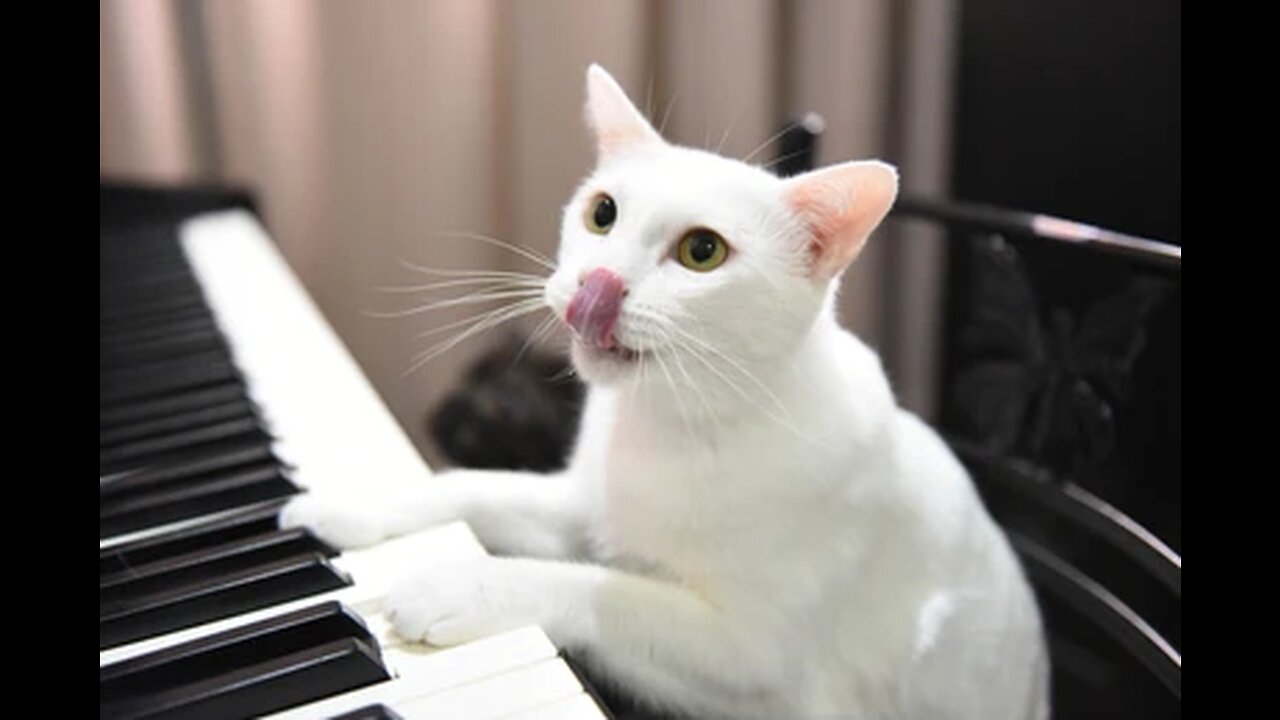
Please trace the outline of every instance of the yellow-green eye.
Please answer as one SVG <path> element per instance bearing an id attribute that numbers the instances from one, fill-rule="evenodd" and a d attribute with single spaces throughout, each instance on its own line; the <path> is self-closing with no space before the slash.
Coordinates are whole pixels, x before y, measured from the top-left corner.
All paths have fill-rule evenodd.
<path id="1" fill-rule="evenodd" d="M 721 236 L 711 230 L 700 228 L 689 231 L 681 238 L 676 249 L 676 257 L 682 265 L 694 271 L 705 272 L 715 269 L 724 263 L 728 255 L 728 245 Z"/>
<path id="2" fill-rule="evenodd" d="M 594 197 L 588 205 L 584 217 L 585 224 L 590 231 L 599 234 L 606 234 L 613 225 L 617 217 L 617 207 L 615 201 L 608 195 L 603 193 Z"/>

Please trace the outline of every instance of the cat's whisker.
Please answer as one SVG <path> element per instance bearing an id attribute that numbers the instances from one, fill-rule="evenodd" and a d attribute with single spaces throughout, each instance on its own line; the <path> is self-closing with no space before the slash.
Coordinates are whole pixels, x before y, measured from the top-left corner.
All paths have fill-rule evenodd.
<path id="1" fill-rule="evenodd" d="M 689 414 L 684 404 L 681 392 L 662 357 L 663 353 L 659 348 L 653 355 L 658 364 L 661 371 L 666 380 L 672 396 L 675 401 L 677 411 L 686 430 L 686 437 L 691 441 L 696 437 L 690 419 Z"/>
<path id="2" fill-rule="evenodd" d="M 660 329 L 670 324 L 675 320 L 696 319 L 683 307 L 673 307 L 662 312 L 637 305 L 628 309 L 629 314 L 649 322 L 655 327 Z"/>
<path id="3" fill-rule="evenodd" d="M 390 319 L 407 317 L 445 308 L 503 300 L 522 298 L 540 299 L 542 294 L 542 288 L 525 288 L 523 289 L 486 290 L 458 297 L 440 300 L 411 308 L 397 311 L 365 311 L 365 316 L 383 319 Z"/>
<path id="4" fill-rule="evenodd" d="M 696 347 L 679 337 L 675 336 L 669 336 L 668 341 L 672 346 L 689 355 L 702 364 L 742 398 L 755 404 L 748 393 L 739 385 L 730 378 L 725 375 L 708 360 L 705 354 Z"/>
<path id="5" fill-rule="evenodd" d="M 769 398 L 786 417 L 790 418 L 790 414 L 785 406 L 770 389 L 751 372 L 740 363 L 731 357 L 707 342 L 683 330 L 677 325 L 672 325 L 673 330 L 723 360 L 746 377 Z"/>
<path id="6" fill-rule="evenodd" d="M 429 292 L 460 287 L 467 287 L 479 285 L 491 285 L 498 287 L 508 285 L 512 286 L 545 287 L 545 280 L 537 279 L 514 279 L 499 277 L 484 278 L 480 277 L 450 280 L 418 285 L 400 286 L 377 286 L 373 289 L 379 292 L 402 294 Z"/>
<path id="7" fill-rule="evenodd" d="M 749 163 L 752 158 L 785 135 L 791 129 L 792 125 L 787 125 L 776 133 L 768 138 L 747 155 L 740 160 L 744 163 Z"/>
<path id="8" fill-rule="evenodd" d="M 675 104 L 679 92 L 678 88 L 672 93 L 672 96 L 668 103 L 657 131 L 660 136 L 664 135 L 665 128 Z"/>
<path id="9" fill-rule="evenodd" d="M 528 299 L 515 301 L 473 316 L 419 333 L 418 337 L 423 338 L 429 337 L 449 329 L 464 328 L 459 334 L 465 333 L 477 328 L 487 328 L 491 323 L 505 321 L 507 314 L 514 310 L 518 310 L 532 312 L 543 307 L 540 301 Z M 442 341 L 438 344 L 446 343 L 459 336 L 455 335 L 451 339 Z M 432 350 L 430 348 L 424 353 Z"/>
<path id="10" fill-rule="evenodd" d="M 577 376 L 577 372 L 572 363 L 568 363 L 564 369 L 547 378 L 547 382 L 552 383 L 556 383 L 564 381 Z"/>
<path id="11" fill-rule="evenodd" d="M 469 325 L 475 322 L 481 322 L 487 317 L 501 312 L 505 309 L 516 304 L 520 304 L 529 303 L 533 305 L 541 304 L 541 299 L 539 298 L 537 303 L 533 303 L 533 299 L 519 301 L 519 303 L 509 303 L 497 308 L 478 313 L 467 317 L 428 329 L 417 334 L 416 338 L 427 338 L 445 331 Z"/>
<path id="12" fill-rule="evenodd" d="M 547 341 L 561 326 L 561 319 L 554 311 L 548 308 L 550 313 L 545 323 L 545 329 L 536 334 L 535 339 L 535 343 L 541 343 Z"/>
<path id="13" fill-rule="evenodd" d="M 783 412 L 780 416 L 769 408 L 757 401 L 752 395 L 726 375 L 696 348 L 677 337 L 672 337 L 674 344 L 680 347 L 701 363 L 710 371 L 733 389 L 744 400 L 758 409 L 769 418 L 778 423 L 798 437 L 805 438 L 796 425 L 790 415 L 772 393 L 762 386 L 767 395 L 771 397 Z M 685 334 L 680 329 L 672 326 L 678 333 Z M 708 346 L 707 350 L 715 350 Z M 694 339 L 690 336 L 685 336 Z"/>
<path id="14" fill-rule="evenodd" d="M 766 163 L 759 165 L 760 169 L 770 170 L 774 167 L 786 161 L 804 154 L 808 151 L 806 150 L 799 150 L 774 159 Z"/>
<path id="15" fill-rule="evenodd" d="M 649 383 L 648 378 L 650 374 L 650 367 L 651 363 L 646 363 L 642 362 L 640 369 L 642 382 L 646 385 Z M 653 405 L 653 394 L 646 394 L 641 396 L 647 408 L 652 409 Z"/>
<path id="16" fill-rule="evenodd" d="M 546 277 L 541 275 L 519 271 L 484 269 L 477 270 L 467 269 L 438 268 L 418 264 L 401 258 L 399 264 L 409 270 L 425 274 L 442 277 L 457 278 L 521 279 L 545 281 Z"/>
<path id="17" fill-rule="evenodd" d="M 676 337 L 671 337 L 672 343 L 698 361 L 723 382 L 741 398 L 753 406 L 760 407 L 758 403 L 740 386 L 722 372 L 701 353 L 697 349 Z M 762 408 L 766 415 L 772 416 L 766 409 Z"/>
<path id="18" fill-rule="evenodd" d="M 672 356 L 677 369 L 698 398 L 700 403 L 708 416 L 715 418 L 715 413 L 698 384 L 689 374 L 682 361 L 679 353 L 673 352 Z"/>
<path id="19" fill-rule="evenodd" d="M 551 258 L 538 251 L 523 245 L 518 245 L 496 238 L 478 233 L 466 232 L 446 232 L 438 234 L 443 237 L 478 240 L 509 251 L 544 267 L 553 272 L 558 268 Z"/>
<path id="20" fill-rule="evenodd" d="M 654 89 L 654 73 L 650 71 L 647 83 L 645 109 L 644 114 L 651 124 L 652 122 L 653 99 Z"/>
<path id="21" fill-rule="evenodd" d="M 543 306 L 540 298 L 533 301 L 524 301 L 513 303 L 488 314 L 482 319 L 456 335 L 431 347 L 416 356 L 406 375 L 411 374 L 430 361 L 475 336 L 501 324 L 536 311 Z"/>
<path id="22" fill-rule="evenodd" d="M 676 368 L 696 395 L 706 414 L 714 423 L 718 427 L 720 424 L 719 419 L 710 405 L 698 384 L 692 378 L 685 367 L 680 357 L 680 353 L 672 351 L 671 355 Z M 671 340 L 670 334 L 659 329 L 663 336 L 663 342 L 669 344 Z"/>
<path id="23" fill-rule="evenodd" d="M 646 375 L 645 371 L 646 367 L 646 357 L 649 353 L 640 353 L 637 360 L 636 378 L 631 384 L 628 401 L 634 404 L 638 387 L 644 384 Z"/>
<path id="24" fill-rule="evenodd" d="M 705 364 L 714 369 L 710 362 L 703 356 L 703 352 L 694 352 L 700 347 L 706 353 L 713 355 L 741 374 L 755 386 L 776 406 L 788 425 L 794 425 L 790 413 L 778 397 L 760 380 L 740 362 L 699 337 L 682 329 L 679 324 L 655 311 L 640 307 L 634 307 L 630 312 L 648 321 L 656 327 L 672 331 L 690 342 L 681 342 L 679 337 L 673 337 L 668 333 L 664 333 L 666 341 L 671 341 L 683 347 Z M 685 312 L 681 311 L 677 313 L 683 320 L 690 320 L 701 325 L 697 317 Z M 751 399 L 750 395 L 733 383 L 733 385 L 745 399 Z M 696 347 L 688 343 L 693 342 Z"/>
<path id="25" fill-rule="evenodd" d="M 659 335 L 657 346 L 664 345 L 678 347 L 705 365 L 743 399 L 770 414 L 767 408 L 763 408 L 744 388 L 716 368 L 706 356 L 707 351 L 713 353 L 735 370 L 744 374 L 755 384 L 777 405 L 783 416 L 778 421 L 792 427 L 790 415 L 777 397 L 740 363 L 717 350 L 701 339 L 681 329 L 672 317 L 653 310 L 637 306 L 629 311 L 643 320 Z M 681 368 L 694 391 L 700 395 L 704 406 L 710 411 L 710 404 L 681 364 Z M 678 307 L 674 313 L 682 320 L 691 320 L 698 322 L 697 318 Z M 673 357 L 678 358 L 680 354 L 672 352 Z M 700 351 L 698 345 L 706 350 Z M 672 332 L 679 334 L 673 337 Z M 692 346 L 689 341 L 696 343 Z"/>
<path id="26" fill-rule="evenodd" d="M 550 331 L 557 318 L 554 312 L 550 308 L 546 308 L 549 313 L 529 335 L 524 342 L 511 363 L 516 366 L 530 348 L 537 343 L 539 338 L 543 336 Z"/>
<path id="27" fill-rule="evenodd" d="M 721 153 L 740 115 L 738 111 L 731 119 L 725 131 L 722 135 L 714 151 L 717 155 Z"/>

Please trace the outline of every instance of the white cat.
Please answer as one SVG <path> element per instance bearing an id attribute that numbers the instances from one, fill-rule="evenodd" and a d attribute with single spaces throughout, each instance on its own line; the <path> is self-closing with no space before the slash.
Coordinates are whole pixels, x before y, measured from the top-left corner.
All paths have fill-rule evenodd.
<path id="1" fill-rule="evenodd" d="M 454 519 L 465 519 L 490 551 L 504 555 L 409 578 L 387 601 L 396 629 L 408 637 L 447 646 L 531 622 L 643 702 L 700 717 L 963 718 L 989 720 L 1047 717 L 1047 664 L 1037 607 L 1011 548 L 982 505 L 966 472 L 938 436 L 913 415 L 897 407 L 877 355 L 837 324 L 834 301 L 838 278 L 888 211 L 897 193 L 896 171 L 879 162 L 848 162 L 784 180 L 737 161 L 665 143 L 602 68 L 589 69 L 587 116 L 598 140 L 599 164 L 565 208 L 557 269 L 545 286 L 545 302 L 574 329 L 573 363 L 591 386 L 576 448 L 568 469 L 551 477 L 507 472 L 449 471 L 407 496 L 356 502 L 304 495 L 285 508 L 282 524 L 308 526 L 338 546 L 358 546 Z"/>

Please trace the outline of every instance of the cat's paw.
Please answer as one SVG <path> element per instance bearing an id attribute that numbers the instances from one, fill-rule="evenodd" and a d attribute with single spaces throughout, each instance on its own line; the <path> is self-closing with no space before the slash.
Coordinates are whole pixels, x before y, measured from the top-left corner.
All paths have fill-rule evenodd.
<path id="1" fill-rule="evenodd" d="M 344 550 L 365 547 L 378 543 L 386 538 L 383 526 L 374 512 L 361 506 L 360 501 L 317 494 L 304 494 L 290 500 L 282 509 L 279 516 L 279 524 L 281 528 L 303 527 L 309 530 L 321 540 L 338 549 Z"/>
<path id="2" fill-rule="evenodd" d="M 516 603 L 519 594 L 504 579 L 499 562 L 491 557 L 440 566 L 401 583 L 385 597 L 383 611 L 398 635 L 408 640 L 418 641 L 437 646 L 450 646 L 468 642 L 534 622 Z"/>

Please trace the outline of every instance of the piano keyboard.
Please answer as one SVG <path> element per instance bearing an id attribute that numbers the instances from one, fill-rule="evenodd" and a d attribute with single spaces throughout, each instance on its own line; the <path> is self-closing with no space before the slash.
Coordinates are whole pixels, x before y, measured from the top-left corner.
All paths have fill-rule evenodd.
<path id="1" fill-rule="evenodd" d="M 295 493 L 360 485 L 365 488 L 431 481 L 428 469 L 255 219 L 241 210 L 199 216 L 178 227 L 157 224 L 102 237 L 100 248 L 100 717 L 455 718 L 602 718 L 606 714 L 585 682 L 537 627 L 528 627 L 443 651 L 401 641 L 380 614 L 381 599 L 391 583 L 411 569 L 485 553 L 465 524 L 450 524 L 357 551 L 339 553 L 301 529 L 279 530 L 275 513 Z"/>

